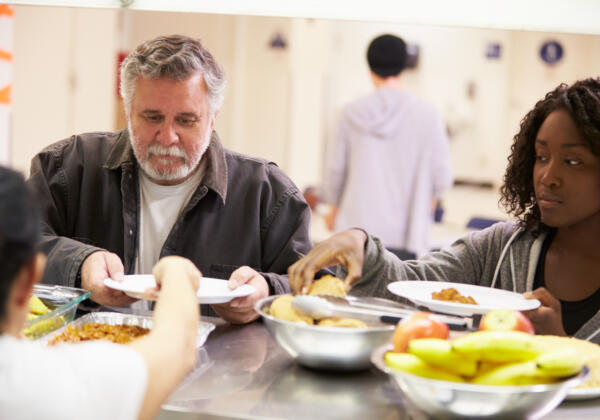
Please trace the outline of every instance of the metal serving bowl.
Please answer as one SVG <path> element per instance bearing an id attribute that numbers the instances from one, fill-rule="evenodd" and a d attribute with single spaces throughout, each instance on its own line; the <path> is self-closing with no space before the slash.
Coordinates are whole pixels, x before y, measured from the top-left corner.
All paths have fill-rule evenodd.
<path id="1" fill-rule="evenodd" d="M 370 357 L 373 350 L 385 343 L 390 342 L 395 326 L 378 322 L 370 322 L 363 319 L 368 324 L 370 328 L 347 328 L 315 326 L 281 320 L 270 315 L 268 311 L 272 302 L 277 296 L 270 296 L 257 301 L 254 309 L 261 315 L 268 330 L 282 348 L 286 350 L 299 364 L 313 368 L 332 370 L 358 370 L 370 367 Z"/>
<path id="2" fill-rule="evenodd" d="M 395 370 L 387 366 L 384 361 L 384 354 L 393 348 L 388 344 L 375 349 L 371 357 L 372 363 L 379 369 L 392 377 L 408 400 L 432 418 L 441 419 L 527 419 L 531 420 L 540 418 L 554 409 L 565 397 L 570 388 L 576 386 L 585 380 L 589 372 L 587 367 L 578 375 L 557 383 L 549 384 L 514 386 L 489 386 L 430 379 Z"/>

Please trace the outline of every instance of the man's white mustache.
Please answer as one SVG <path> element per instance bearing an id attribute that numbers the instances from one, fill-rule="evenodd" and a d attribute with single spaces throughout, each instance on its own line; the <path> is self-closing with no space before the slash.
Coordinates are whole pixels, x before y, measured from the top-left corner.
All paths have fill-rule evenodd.
<path id="1" fill-rule="evenodd" d="M 163 146 L 154 144 L 149 147 L 147 151 L 147 158 L 151 155 L 162 155 L 169 156 L 180 157 L 187 160 L 187 155 L 184 150 L 176 146 L 165 147 Z"/>

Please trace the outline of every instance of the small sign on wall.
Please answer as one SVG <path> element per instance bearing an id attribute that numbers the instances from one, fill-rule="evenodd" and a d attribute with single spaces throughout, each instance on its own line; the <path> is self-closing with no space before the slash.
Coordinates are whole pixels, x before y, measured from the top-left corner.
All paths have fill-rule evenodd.
<path id="1" fill-rule="evenodd" d="M 495 42 L 491 42 L 486 45 L 486 58 L 491 59 L 498 59 L 501 57 L 502 47 L 500 43 Z"/>
<path id="2" fill-rule="evenodd" d="M 550 65 L 554 65 L 561 61 L 564 53 L 563 46 L 559 42 L 554 40 L 550 40 L 543 43 L 540 49 L 540 57 L 546 64 Z"/>

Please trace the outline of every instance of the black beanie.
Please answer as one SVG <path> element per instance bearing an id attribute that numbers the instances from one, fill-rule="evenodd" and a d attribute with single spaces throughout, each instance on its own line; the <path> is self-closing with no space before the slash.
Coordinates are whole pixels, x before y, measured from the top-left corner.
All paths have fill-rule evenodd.
<path id="1" fill-rule="evenodd" d="M 400 37 L 388 34 L 376 37 L 370 44 L 367 53 L 367 59 L 370 69 L 376 74 L 381 77 L 385 77 L 394 76 L 400 73 L 406 66 L 407 57 L 406 44 Z"/>

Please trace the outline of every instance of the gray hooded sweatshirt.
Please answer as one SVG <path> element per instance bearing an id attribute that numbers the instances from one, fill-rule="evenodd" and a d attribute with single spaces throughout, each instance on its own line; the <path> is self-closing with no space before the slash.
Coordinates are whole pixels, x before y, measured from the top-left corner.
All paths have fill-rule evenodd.
<path id="1" fill-rule="evenodd" d="M 341 117 L 333 152 L 330 156 L 324 189 L 328 200 L 339 208 L 336 231 L 354 227 L 360 227 L 380 238 L 386 247 L 408 250 L 421 256 L 430 250 L 429 242 L 433 220 L 431 202 L 433 198 L 439 198 L 453 183 L 448 141 L 444 122 L 434 107 L 411 94 L 394 88 L 380 88 L 372 93 L 346 106 Z"/>
<path id="2" fill-rule="evenodd" d="M 387 284 L 399 280 L 427 280 L 466 283 L 499 288 L 520 293 L 532 290 L 538 261 L 545 234 L 534 237 L 531 232 L 519 227 L 515 222 L 501 222 L 483 230 L 474 232 L 458 240 L 450 246 L 438 252 L 430 253 L 420 260 L 402 261 L 386 250 L 377 238 L 370 235 L 365 246 L 365 256 L 361 280 L 352 289 L 351 295 L 362 296 L 374 296 L 397 300 L 401 299 L 388 291 Z M 575 337 L 600 344 L 600 310 L 576 332 Z"/>

